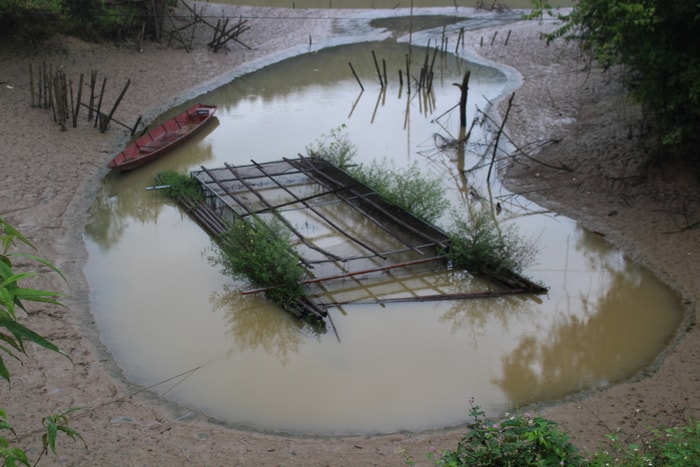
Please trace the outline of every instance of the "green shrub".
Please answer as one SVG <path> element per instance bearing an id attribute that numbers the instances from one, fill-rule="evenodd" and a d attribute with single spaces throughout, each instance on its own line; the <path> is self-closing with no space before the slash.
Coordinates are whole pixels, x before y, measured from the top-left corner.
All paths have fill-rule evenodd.
<path id="1" fill-rule="evenodd" d="M 165 194 L 176 200 L 182 198 L 194 202 L 198 202 L 203 200 L 202 190 L 200 184 L 193 177 L 172 171 L 166 170 L 158 173 L 155 178 L 155 182 L 159 185 L 164 187 Z"/>
<path id="2" fill-rule="evenodd" d="M 427 177 L 416 163 L 402 169 L 397 169 L 391 160 L 385 159 L 380 162 L 374 161 L 368 165 L 363 164 L 349 168 L 349 173 L 358 180 L 373 189 L 381 199 L 390 204 L 398 207 L 429 223 L 433 223 L 440 218 L 449 205 L 449 201 L 445 197 L 441 179 L 437 177 Z"/>
<path id="3" fill-rule="evenodd" d="M 339 127 L 331 130 L 328 135 L 322 135 L 322 139 L 306 147 L 307 154 L 313 157 L 320 157 L 330 162 L 341 169 L 346 170 L 351 164 L 357 152 L 356 146 L 350 140 L 346 132 L 346 125 L 344 124 Z"/>
<path id="4" fill-rule="evenodd" d="M 298 256 L 289 246 L 290 232 L 281 222 L 274 220 L 267 223 L 255 215 L 247 220 L 238 218 L 222 236 L 219 241 L 219 255 L 217 262 L 223 266 L 225 273 L 237 278 L 248 281 L 258 288 L 266 288 L 265 295 L 271 300 L 286 309 L 292 308 L 306 295 L 306 289 L 302 282 L 305 272 Z"/>
<path id="5" fill-rule="evenodd" d="M 563 25 L 547 37 L 550 41 L 558 37 L 578 40 L 585 49 L 606 68 L 615 65 L 624 65 L 625 69 L 622 79 L 655 122 L 659 141 L 668 150 L 672 150 L 700 162 L 697 145 L 700 138 L 700 43 L 697 39 L 697 32 L 700 27 L 700 9 L 697 2 L 682 0 L 661 1 L 657 0 L 579 0 L 569 14 L 555 16 L 564 21 Z M 535 0 L 535 14 L 539 15 L 550 7 L 545 0 Z"/>
<path id="6" fill-rule="evenodd" d="M 570 442 L 569 437 L 558 429 L 555 422 L 540 417 L 527 414 L 515 416 L 496 422 L 487 421 L 481 408 L 470 399 L 470 415 L 474 420 L 469 426 L 467 432 L 454 450 L 442 450 L 436 460 L 434 452 L 427 455 L 437 465 L 459 467 L 500 466 L 523 467 L 540 466 L 544 467 L 565 465 L 570 466 L 585 465 L 584 460 L 574 445 Z"/>
<path id="7" fill-rule="evenodd" d="M 333 130 L 321 140 L 306 148 L 308 154 L 314 157 L 319 157 L 346 171 L 359 181 L 372 188 L 383 201 L 402 209 L 429 223 L 436 221 L 450 204 L 445 197 L 441 180 L 437 177 L 426 177 L 416 163 L 404 169 L 397 169 L 392 160 L 385 159 L 380 162 L 374 161 L 369 165 L 361 164 L 351 164 L 358 151 L 345 132 L 347 126 L 343 125 Z"/>
<path id="8" fill-rule="evenodd" d="M 64 23 L 63 4 L 61 0 L 0 0 L 0 35 L 17 36 L 22 42 L 37 43 L 50 37 L 61 30 Z"/>
<path id="9" fill-rule="evenodd" d="M 487 210 L 474 212 L 470 219 L 458 219 L 454 220 L 454 226 L 448 234 L 450 238 L 448 257 L 454 267 L 469 271 L 475 274 L 487 272 L 496 273 L 510 271 L 521 272 L 524 266 L 533 260 L 536 252 L 535 246 L 526 242 L 519 234 L 514 224 L 509 224 L 505 229 L 500 227 Z"/>

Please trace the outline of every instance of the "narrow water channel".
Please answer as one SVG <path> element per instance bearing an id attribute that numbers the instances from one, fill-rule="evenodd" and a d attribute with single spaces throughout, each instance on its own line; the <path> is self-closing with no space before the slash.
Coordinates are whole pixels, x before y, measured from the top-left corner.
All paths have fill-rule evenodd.
<path id="1" fill-rule="evenodd" d="M 500 71 L 464 61 L 450 54 L 441 58 L 430 97 L 398 85 L 398 69 L 405 67 L 406 44 L 388 41 L 336 47 L 277 63 L 240 78 L 196 100 L 219 105 L 216 123 L 168 156 L 132 173 L 108 175 L 92 211 L 85 238 L 90 257 L 85 271 L 91 286 L 91 302 L 102 340 L 128 380 L 146 387 L 160 383 L 152 390 L 192 410 L 198 410 L 229 423 L 262 429 L 321 434 L 370 433 L 435 428 L 467 422 L 467 398 L 472 397 L 492 416 L 532 402 L 552 400 L 580 390 L 604 386 L 628 378 L 651 363 L 672 337 L 681 315 L 679 297 L 648 272 L 570 219 L 546 211 L 496 184 L 484 187 L 483 155 L 488 134 L 477 125 L 464 159 L 443 143 L 458 134 L 459 117 L 453 109 L 460 95 L 455 85 L 471 69 L 469 120 L 490 109 L 488 103 L 514 84 Z M 269 161 L 304 153 L 307 146 L 340 128 L 357 147 L 357 162 L 385 159 L 403 167 L 417 162 L 423 171 L 443 179 L 455 212 L 464 212 L 474 193 L 489 194 L 503 204 L 502 224 L 514 225 L 540 248 L 535 261 L 524 273 L 550 287 L 549 295 L 499 298 L 485 300 L 391 305 L 355 305 L 329 309 L 337 333 L 314 334 L 262 299 L 240 297 L 242 285 L 223 275 L 208 258 L 214 254 L 207 234 L 157 191 L 147 191 L 158 171 L 166 169 L 182 172 L 206 167 Z M 385 92 L 380 91 L 371 52 L 387 63 L 390 79 Z M 414 46 L 412 63 L 423 63 L 426 51 Z M 347 64 L 351 61 L 366 89 L 362 93 Z"/>

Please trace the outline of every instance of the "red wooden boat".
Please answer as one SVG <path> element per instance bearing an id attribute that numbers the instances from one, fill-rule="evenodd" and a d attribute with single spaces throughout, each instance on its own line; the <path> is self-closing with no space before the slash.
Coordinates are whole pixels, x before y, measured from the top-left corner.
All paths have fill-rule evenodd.
<path id="1" fill-rule="evenodd" d="M 135 140 L 109 162 L 107 168 L 126 171 L 135 169 L 163 155 L 206 124 L 212 117 L 217 109 L 215 105 L 196 104 L 150 131 Z"/>

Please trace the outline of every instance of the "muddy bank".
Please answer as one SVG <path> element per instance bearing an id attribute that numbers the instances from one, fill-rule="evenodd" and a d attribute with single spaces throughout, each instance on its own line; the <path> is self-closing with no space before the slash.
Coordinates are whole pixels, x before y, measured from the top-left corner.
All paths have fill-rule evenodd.
<path id="1" fill-rule="evenodd" d="M 88 44 L 64 38 L 35 51 L 14 43 L 0 49 L 0 101 L 4 110 L 0 117 L 3 147 L 0 163 L 0 215 L 19 227 L 36 245 L 40 254 L 52 260 L 66 273 L 70 287 L 54 276 L 42 278 L 39 285 L 68 292 L 68 310 L 33 306 L 25 323 L 55 341 L 73 361 L 32 349 L 23 366 L 9 361 L 13 375 L 12 386 L 0 385 L 0 396 L 12 422 L 33 459 L 40 453 L 40 439 L 32 432 L 40 427 L 41 417 L 67 407 L 92 407 L 70 423 L 85 437 L 89 450 L 62 440 L 57 456 L 48 461 L 58 465 L 178 465 L 187 463 L 229 465 L 404 465 L 403 450 L 420 462 L 430 447 L 453 447 L 462 434 L 462 428 L 417 434 L 403 433 L 371 437 L 313 438 L 261 433 L 222 425 L 168 403 L 125 382 L 99 341 L 92 319 L 83 268 L 86 254 L 81 240 L 88 209 L 107 170 L 105 165 L 125 139 L 125 133 L 116 127 L 103 134 L 84 122 L 62 133 L 47 110 L 29 107 L 28 65 L 44 62 L 63 67 L 70 77 L 95 69 L 110 80 L 111 102 L 128 78 L 133 82 L 118 111 L 128 121 L 143 112 L 146 120 L 249 65 L 272 60 L 282 52 L 303 53 L 313 43 L 336 39 L 343 30 L 330 16 L 361 17 L 362 12 L 258 9 L 220 6 L 234 17 L 249 15 L 252 29 L 242 38 L 253 48 L 238 47 L 214 54 L 201 45 L 188 52 L 146 41 L 141 49 Z M 534 409 L 562 424 L 580 446 L 591 446 L 616 427 L 633 437 L 650 424 L 675 424 L 698 414 L 700 341 L 694 322 L 700 279 L 700 236 L 697 228 L 683 229 L 700 219 L 698 184 L 690 171 L 650 169 L 638 164 L 638 110 L 622 96 L 619 89 L 596 71 L 589 72 L 574 46 L 560 42 L 548 47 L 538 36 L 544 26 L 530 21 L 468 33 L 464 44 L 486 59 L 505 64 L 522 77 L 507 131 L 543 165 L 522 156 L 504 173 L 513 189 L 560 213 L 581 221 L 654 271 L 684 294 L 690 316 L 675 342 L 650 370 L 626 383 Z M 511 29 L 509 44 L 480 45 L 482 36 L 489 39 L 497 29 L 501 38 Z M 571 171 L 554 169 L 550 166 L 567 166 Z"/>

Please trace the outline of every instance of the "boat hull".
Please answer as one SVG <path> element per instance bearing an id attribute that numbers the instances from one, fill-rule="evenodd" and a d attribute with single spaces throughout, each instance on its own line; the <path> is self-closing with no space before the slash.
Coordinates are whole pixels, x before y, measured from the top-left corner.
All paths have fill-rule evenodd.
<path id="1" fill-rule="evenodd" d="M 122 151 L 110 161 L 107 167 L 114 170 L 127 171 L 136 169 L 166 154 L 204 126 L 215 114 L 217 107 L 213 105 L 196 104 L 141 136 L 131 143 Z"/>

